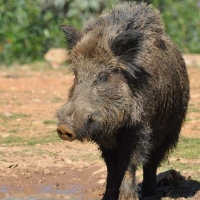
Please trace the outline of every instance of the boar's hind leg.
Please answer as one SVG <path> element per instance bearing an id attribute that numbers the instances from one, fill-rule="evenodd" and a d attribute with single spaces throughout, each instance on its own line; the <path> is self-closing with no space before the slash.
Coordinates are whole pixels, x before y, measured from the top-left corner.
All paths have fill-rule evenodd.
<path id="1" fill-rule="evenodd" d="M 156 173 L 157 169 L 160 164 L 166 157 L 170 149 L 176 145 L 178 139 L 178 135 L 174 133 L 174 137 L 167 137 L 165 140 L 160 146 L 153 150 L 148 160 L 143 166 L 143 174 L 142 193 L 142 197 L 148 197 L 155 196 L 157 195 L 156 178 Z"/>
<path id="2" fill-rule="evenodd" d="M 153 150 L 152 150 L 151 154 L 148 159 L 148 160 L 143 166 L 143 174 L 142 193 L 142 197 L 146 197 L 155 196 L 157 195 L 156 180 L 156 172 L 158 167 L 163 160 L 167 157 L 170 150 L 171 149 L 175 147 L 178 140 L 179 135 L 176 133 L 179 132 L 175 130 L 174 133 L 172 130 L 171 133 L 173 133 L 169 136 L 165 138 L 164 142 L 163 142 Z"/>
<path id="3" fill-rule="evenodd" d="M 101 148 L 102 153 L 102 157 L 103 157 L 106 163 L 107 169 L 107 179 L 106 190 L 104 195 L 103 200 L 118 200 L 119 192 L 119 188 L 121 184 L 122 180 L 123 177 L 119 175 L 118 166 L 118 154 L 119 156 L 118 150 L 109 149 L 105 149 Z"/>
<path id="4" fill-rule="evenodd" d="M 147 163 L 143 166 L 143 175 L 142 192 L 142 197 L 147 197 L 156 196 L 157 193 L 156 188 L 156 175 L 157 167 L 157 163 L 151 162 L 151 161 Z"/>

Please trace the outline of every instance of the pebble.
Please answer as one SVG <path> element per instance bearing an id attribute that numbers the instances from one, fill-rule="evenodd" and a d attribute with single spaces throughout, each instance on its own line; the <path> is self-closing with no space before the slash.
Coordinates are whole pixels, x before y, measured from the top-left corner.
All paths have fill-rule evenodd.
<path id="1" fill-rule="evenodd" d="M 7 117 L 13 116 L 12 115 L 12 113 L 8 112 L 4 112 L 4 116 Z"/>
<path id="2" fill-rule="evenodd" d="M 5 134 L 0 133 L 0 134 L 2 138 L 6 138 L 10 136 L 10 134 L 8 133 L 3 133 Z"/>
<path id="3" fill-rule="evenodd" d="M 27 179 L 30 179 L 31 177 L 31 173 L 27 173 L 26 175 Z"/>
<path id="4" fill-rule="evenodd" d="M 100 185 L 104 184 L 105 183 L 105 179 L 100 179 L 97 183 Z"/>
<path id="5" fill-rule="evenodd" d="M 63 171 L 58 172 L 59 175 L 63 175 L 67 172 Z"/>
<path id="6" fill-rule="evenodd" d="M 44 171 L 43 171 L 45 175 L 49 175 L 52 174 L 50 170 L 48 169 L 44 169 Z"/>
<path id="7" fill-rule="evenodd" d="M 18 178 L 19 177 L 15 174 L 12 174 L 13 179 L 14 178 Z"/>
<path id="8" fill-rule="evenodd" d="M 73 164 L 73 161 L 67 158 L 64 159 L 66 163 L 70 165 L 71 164 Z"/>

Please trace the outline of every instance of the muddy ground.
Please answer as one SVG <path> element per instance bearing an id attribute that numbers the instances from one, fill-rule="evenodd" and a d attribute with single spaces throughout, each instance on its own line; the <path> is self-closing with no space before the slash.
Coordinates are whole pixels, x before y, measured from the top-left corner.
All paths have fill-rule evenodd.
<path id="1" fill-rule="evenodd" d="M 105 187 L 106 169 L 103 161 L 101 160 L 99 152 L 96 146 L 90 143 L 82 144 L 76 141 L 71 143 L 62 141 L 57 137 L 55 111 L 67 100 L 67 92 L 72 82 L 73 77 L 64 65 L 55 70 L 50 68 L 44 63 L 18 66 L 7 69 L 1 67 L 0 74 L 0 174 L 0 199 L 53 199 L 96 200 L 101 199 Z M 188 69 L 191 85 L 191 97 L 190 106 L 186 121 L 181 133 L 184 137 L 200 138 L 200 112 L 194 109 L 200 109 L 200 67 L 190 67 Z M 200 183 L 188 180 L 179 188 L 179 192 L 162 199 L 173 199 L 178 198 L 183 199 L 190 196 L 194 199 L 200 199 Z M 138 172 L 138 182 L 141 181 L 141 169 Z M 200 162 L 198 157 L 195 162 Z M 185 176 L 189 175 L 186 172 Z"/>

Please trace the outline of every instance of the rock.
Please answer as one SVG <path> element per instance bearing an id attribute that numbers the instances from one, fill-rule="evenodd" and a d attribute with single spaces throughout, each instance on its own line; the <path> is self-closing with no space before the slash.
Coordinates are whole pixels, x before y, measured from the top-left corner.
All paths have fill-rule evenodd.
<path id="1" fill-rule="evenodd" d="M 42 180 L 41 180 L 37 183 L 41 184 L 42 182 Z"/>
<path id="2" fill-rule="evenodd" d="M 180 173 L 175 170 L 171 169 L 173 170 L 169 170 L 165 172 L 161 173 L 158 175 L 157 176 L 157 185 L 158 187 L 165 186 L 171 186 L 175 188 L 178 188 L 179 187 L 179 183 L 184 180 L 185 180 L 185 177 L 180 174 Z"/>
<path id="3" fill-rule="evenodd" d="M 0 133 L 0 135 L 2 138 L 6 138 L 10 136 L 10 134 L 8 133 Z"/>
<path id="4" fill-rule="evenodd" d="M 50 170 L 48 169 L 44 169 L 43 171 L 45 175 L 49 175 L 52 174 Z"/>
<path id="5" fill-rule="evenodd" d="M 68 158 L 65 158 L 64 161 L 69 165 L 73 164 L 73 161 Z"/>
<path id="6" fill-rule="evenodd" d="M 94 175 L 104 172 L 106 170 L 105 167 L 103 167 L 98 170 L 93 172 L 92 175 Z"/>
<path id="7" fill-rule="evenodd" d="M 101 179 L 97 182 L 100 186 L 101 185 L 105 184 L 105 179 Z"/>
<path id="8" fill-rule="evenodd" d="M 13 179 L 14 178 L 18 178 L 19 177 L 15 174 L 12 174 Z"/>
<path id="9" fill-rule="evenodd" d="M 56 69 L 62 64 L 68 60 L 69 58 L 67 54 L 67 51 L 65 49 L 61 48 L 53 48 L 51 49 L 44 55 L 44 59 L 55 69 Z"/>
<path id="10" fill-rule="evenodd" d="M 59 175 L 63 175 L 67 172 L 63 171 L 58 172 Z"/>
<path id="11" fill-rule="evenodd" d="M 27 173 L 26 176 L 27 179 L 30 179 L 31 177 L 31 173 Z"/>
<path id="12" fill-rule="evenodd" d="M 4 161 L 4 162 L 1 163 L 7 168 L 16 168 L 18 165 L 18 163 L 16 163 Z"/>
<path id="13" fill-rule="evenodd" d="M 34 170 L 35 173 L 39 174 L 40 170 L 39 166 L 38 168 L 37 166 Z"/>
<path id="14" fill-rule="evenodd" d="M 11 117 L 12 115 L 12 113 L 8 112 L 4 112 L 4 116 L 7 117 Z"/>
<path id="15" fill-rule="evenodd" d="M 200 66 L 200 55 L 198 54 L 184 54 L 183 57 L 186 63 L 186 65 L 191 66 Z"/>
<path id="16" fill-rule="evenodd" d="M 39 98 L 35 99 L 32 99 L 32 102 L 37 103 L 41 103 L 42 102 L 41 99 L 37 99 Z"/>
<path id="17" fill-rule="evenodd" d="M 39 126 L 43 125 L 43 122 L 41 121 L 33 121 L 32 124 L 34 126 Z"/>

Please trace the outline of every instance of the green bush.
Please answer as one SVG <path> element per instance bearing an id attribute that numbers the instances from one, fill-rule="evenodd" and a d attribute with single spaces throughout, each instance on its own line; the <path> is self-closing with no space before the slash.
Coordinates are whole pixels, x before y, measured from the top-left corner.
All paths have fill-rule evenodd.
<path id="1" fill-rule="evenodd" d="M 166 0 L 165 2 L 163 16 L 164 21 L 166 26 L 166 30 L 171 37 L 174 42 L 179 45 L 183 52 L 200 53 L 200 1 L 198 0 L 175 0 L 177 1 L 170 0 Z"/>
<path id="2" fill-rule="evenodd" d="M 14 62 L 26 63 L 37 59 L 41 59 L 47 50 L 52 47 L 61 47 L 65 45 L 65 41 L 62 33 L 59 29 L 59 25 L 64 24 L 70 24 L 78 28 L 81 28 L 83 23 L 90 18 L 102 12 L 101 11 L 109 8 L 123 0 L 111 0 L 107 1 L 101 0 L 37 0 L 20 0 L 16 1 L 8 0 L 0 0 L 0 22 L 1 26 L 0 31 L 0 64 L 6 64 L 8 65 Z M 200 0 L 146 0 L 146 2 L 151 3 L 156 7 L 161 10 L 168 34 L 169 34 L 173 41 L 179 45 L 183 52 L 200 53 L 200 44 L 199 40 L 200 34 L 200 28 L 199 24 L 200 20 Z"/>
<path id="3" fill-rule="evenodd" d="M 15 61 L 20 62 L 29 62 L 42 57 L 45 52 L 52 46 L 60 46 L 62 41 L 61 40 L 62 35 L 60 32 L 58 25 L 58 21 L 52 12 L 42 12 L 42 6 L 39 0 L 31 1 L 33 0 L 22 0 L 14 1 L 8 0 L 0 1 L 0 22 L 1 26 L 0 31 L 0 63 L 10 64 Z"/>

